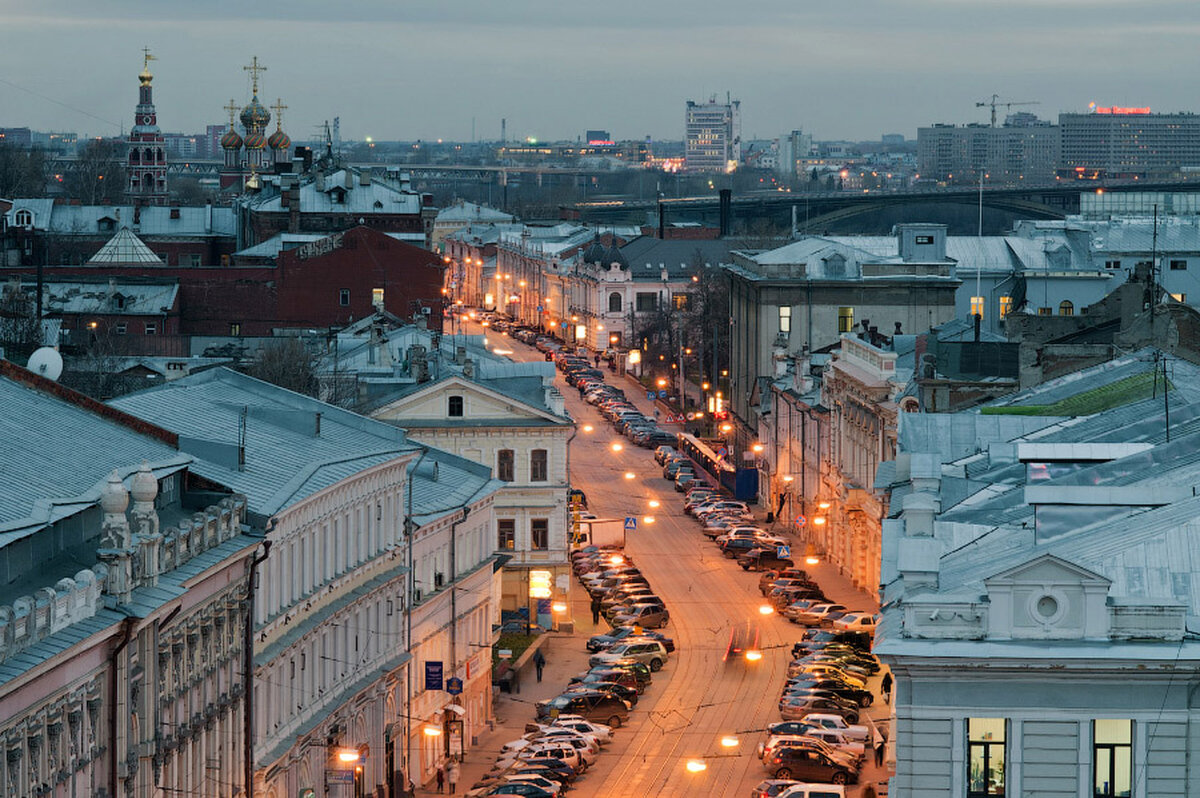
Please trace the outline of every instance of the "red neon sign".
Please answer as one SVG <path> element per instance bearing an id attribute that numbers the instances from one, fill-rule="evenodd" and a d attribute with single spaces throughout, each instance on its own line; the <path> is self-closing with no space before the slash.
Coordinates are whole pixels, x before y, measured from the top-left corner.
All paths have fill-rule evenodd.
<path id="1" fill-rule="evenodd" d="M 1113 106 L 1111 107 L 1093 107 L 1094 112 L 1098 114 L 1125 115 L 1147 115 L 1151 113 L 1151 107 L 1125 107 Z"/>

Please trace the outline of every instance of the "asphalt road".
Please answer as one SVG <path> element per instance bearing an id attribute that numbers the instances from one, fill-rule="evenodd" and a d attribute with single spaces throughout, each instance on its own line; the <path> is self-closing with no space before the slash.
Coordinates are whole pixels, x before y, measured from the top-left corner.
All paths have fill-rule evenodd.
<path id="1" fill-rule="evenodd" d="M 672 621 L 664 631 L 675 639 L 677 650 L 636 708 L 628 724 L 571 793 L 582 798 L 617 795 L 696 796 L 746 796 L 752 786 L 769 776 L 753 753 L 767 724 L 780 719 L 776 703 L 784 682 L 792 645 L 801 629 L 778 615 L 762 616 L 758 608 L 765 603 L 757 588 L 758 574 L 745 572 L 702 536 L 696 522 L 682 512 L 682 496 L 663 478 L 650 450 L 635 447 L 564 382 L 560 373 L 556 380 L 580 429 L 570 449 L 571 484 L 586 491 L 590 511 L 603 518 L 637 516 L 639 529 L 627 535 L 627 551 L 668 606 Z M 723 657 L 732 626 L 749 622 L 760 626 L 762 661 L 725 663 Z M 472 323 L 468 332 L 486 333 L 494 348 L 513 351 L 508 357 L 520 361 L 543 359 L 542 352 Z M 631 381 L 609 376 L 645 412 L 650 404 Z M 688 759 L 702 759 L 708 768 L 696 774 L 686 769 Z M 735 748 L 722 747 L 721 737 L 734 734 L 741 741 Z M 885 706 L 872 713 L 887 715 Z"/>

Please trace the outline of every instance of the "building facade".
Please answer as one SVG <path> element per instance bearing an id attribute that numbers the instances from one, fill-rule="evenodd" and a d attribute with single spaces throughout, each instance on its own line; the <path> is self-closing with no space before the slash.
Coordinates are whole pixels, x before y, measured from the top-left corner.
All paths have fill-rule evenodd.
<path id="1" fill-rule="evenodd" d="M 202 796 L 245 796 L 246 640 L 253 562 L 262 538 L 245 533 L 246 499 L 198 478 L 173 434 L 113 410 L 11 364 L 0 362 L 0 389 L 6 411 L 0 423 L 7 441 L 0 555 L 5 576 L 0 589 L 0 737 L 0 791 L 7 796 L 99 797 L 156 796 L 171 792 Z M 22 451 L 25 442 L 38 442 L 36 458 Z"/>
<path id="2" fill-rule="evenodd" d="M 1065 175 L 1102 176 L 1112 178 L 1136 178 L 1165 177 L 1174 175 L 1187 168 L 1200 166 L 1200 116 L 1191 113 L 1155 114 L 1148 108 L 1096 108 L 1092 113 L 1066 113 L 1058 115 L 1062 138 L 1060 167 Z"/>
<path id="3" fill-rule="evenodd" d="M 1039 183 L 1053 180 L 1060 161 L 1061 136 L 1059 127 L 1046 122 L 1038 124 L 1010 125 L 995 127 L 983 124 L 956 125 L 937 125 L 918 129 L 918 171 L 921 178 L 958 184 L 978 184 L 982 175 L 988 184 L 1021 183 Z"/>
<path id="4" fill-rule="evenodd" d="M 685 119 L 685 144 L 684 167 L 687 171 L 724 173 L 733 171 L 741 160 L 741 135 L 740 102 L 728 100 L 724 103 L 718 103 L 715 96 L 703 104 L 687 100 Z"/>
<path id="5" fill-rule="evenodd" d="M 149 62 L 154 58 L 146 50 L 144 67 L 139 76 L 139 101 L 135 111 L 135 120 L 127 139 L 128 145 L 127 167 L 128 177 L 127 196 L 134 205 L 167 205 L 169 196 L 167 181 L 166 152 L 164 137 L 158 125 L 152 93 L 153 76 L 149 69 Z"/>

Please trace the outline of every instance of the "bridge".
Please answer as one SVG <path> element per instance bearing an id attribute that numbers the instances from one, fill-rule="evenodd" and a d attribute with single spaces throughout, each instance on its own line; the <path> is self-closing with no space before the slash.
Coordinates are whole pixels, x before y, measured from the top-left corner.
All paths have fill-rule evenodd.
<path id="1" fill-rule="evenodd" d="M 904 216 L 905 209 L 933 206 L 954 206 L 977 213 L 980 204 L 994 216 L 999 212 L 1006 217 L 1028 219 L 1060 219 L 1080 211 L 1080 194 L 1097 191 L 1110 192 L 1200 192 L 1200 179 L 1152 182 L 1131 180 L 1087 181 L 1061 181 L 1038 185 L 968 187 L 964 186 L 911 188 L 902 190 L 824 191 L 805 192 L 783 191 L 758 192 L 732 197 L 731 213 L 734 220 L 771 218 L 787 224 L 794 218 L 798 232 L 819 232 L 867 216 L 892 211 L 892 215 Z M 665 222 L 696 221 L 714 225 L 719 223 L 720 201 L 717 195 L 704 196 L 653 200 L 610 200 L 578 203 L 563 210 L 573 218 L 582 221 L 617 223 L 642 223 L 660 212 Z"/>

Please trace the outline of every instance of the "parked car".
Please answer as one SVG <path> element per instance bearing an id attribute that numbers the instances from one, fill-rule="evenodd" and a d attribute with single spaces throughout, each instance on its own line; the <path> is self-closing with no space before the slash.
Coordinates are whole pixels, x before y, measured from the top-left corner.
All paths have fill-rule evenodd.
<path id="1" fill-rule="evenodd" d="M 813 713 L 807 715 L 802 719 L 804 723 L 824 728 L 841 730 L 849 740 L 865 742 L 870 736 L 869 729 L 865 726 L 857 725 L 847 722 L 845 718 L 835 714 Z"/>
<path id="2" fill-rule="evenodd" d="M 835 603 L 828 603 L 816 605 L 803 612 L 797 614 L 796 621 L 801 624 L 810 626 L 819 625 L 827 621 L 832 622 L 830 615 L 833 613 L 839 613 L 836 617 L 841 617 L 847 610 L 846 606 Z"/>
<path id="3" fill-rule="evenodd" d="M 845 789 L 843 785 L 801 782 L 793 785 L 779 794 L 778 798 L 845 798 Z"/>
<path id="4" fill-rule="evenodd" d="M 656 640 L 638 640 L 624 642 L 614 646 L 607 651 L 594 654 L 589 658 L 589 665 L 593 667 L 604 665 L 620 659 L 631 659 L 642 662 L 655 672 L 661 669 L 669 659 L 669 655 L 664 644 Z"/>
<path id="5" fill-rule="evenodd" d="M 569 687 L 579 684 L 586 685 L 601 683 L 616 683 L 640 692 L 644 691 L 645 685 L 630 671 L 615 668 L 596 667 L 581 675 L 570 678 Z"/>
<path id="6" fill-rule="evenodd" d="M 644 604 L 633 605 L 628 612 L 616 614 L 611 620 L 615 626 L 635 624 L 650 629 L 658 629 L 668 625 L 670 616 L 668 610 L 660 605 Z"/>
<path id="7" fill-rule="evenodd" d="M 765 761 L 765 768 L 777 778 L 796 778 L 806 781 L 826 782 L 841 785 L 856 783 L 858 776 L 856 771 L 837 762 L 825 754 L 815 750 L 806 748 L 782 748 Z"/>
<path id="8" fill-rule="evenodd" d="M 874 634 L 877 619 L 875 615 L 866 613 L 849 613 L 833 621 L 833 628 L 839 630 L 848 631 L 863 632 L 869 634 Z"/>
<path id="9" fill-rule="evenodd" d="M 567 687 L 564 693 L 590 691 L 607 692 L 627 702 L 631 708 L 636 706 L 639 700 L 639 692 L 636 686 L 629 686 L 616 681 L 601 681 L 595 682 L 581 683 Z"/>
<path id="10" fill-rule="evenodd" d="M 776 798 L 785 790 L 800 783 L 791 779 L 767 779 L 756 785 L 751 791 L 750 798 Z"/>
<path id="11" fill-rule="evenodd" d="M 612 629 L 609 633 L 596 635 L 589 638 L 586 644 L 587 650 L 592 653 L 606 649 L 619 642 L 630 637 L 647 637 L 661 641 L 669 652 L 675 651 L 675 645 L 673 640 L 659 632 L 640 630 L 633 626 L 623 626 Z"/>
<path id="12" fill-rule="evenodd" d="M 759 548 L 749 550 L 736 559 L 744 570 L 757 571 L 780 567 L 790 567 L 795 563 L 788 557 L 779 557 L 777 548 Z"/>
<path id="13" fill-rule="evenodd" d="M 613 728 L 618 728 L 628 720 L 631 708 L 628 703 L 609 693 L 598 691 L 566 693 L 551 699 L 537 702 L 536 709 L 538 718 L 554 718 L 561 714 L 569 713 L 580 716 L 588 720 L 595 720 Z"/>

